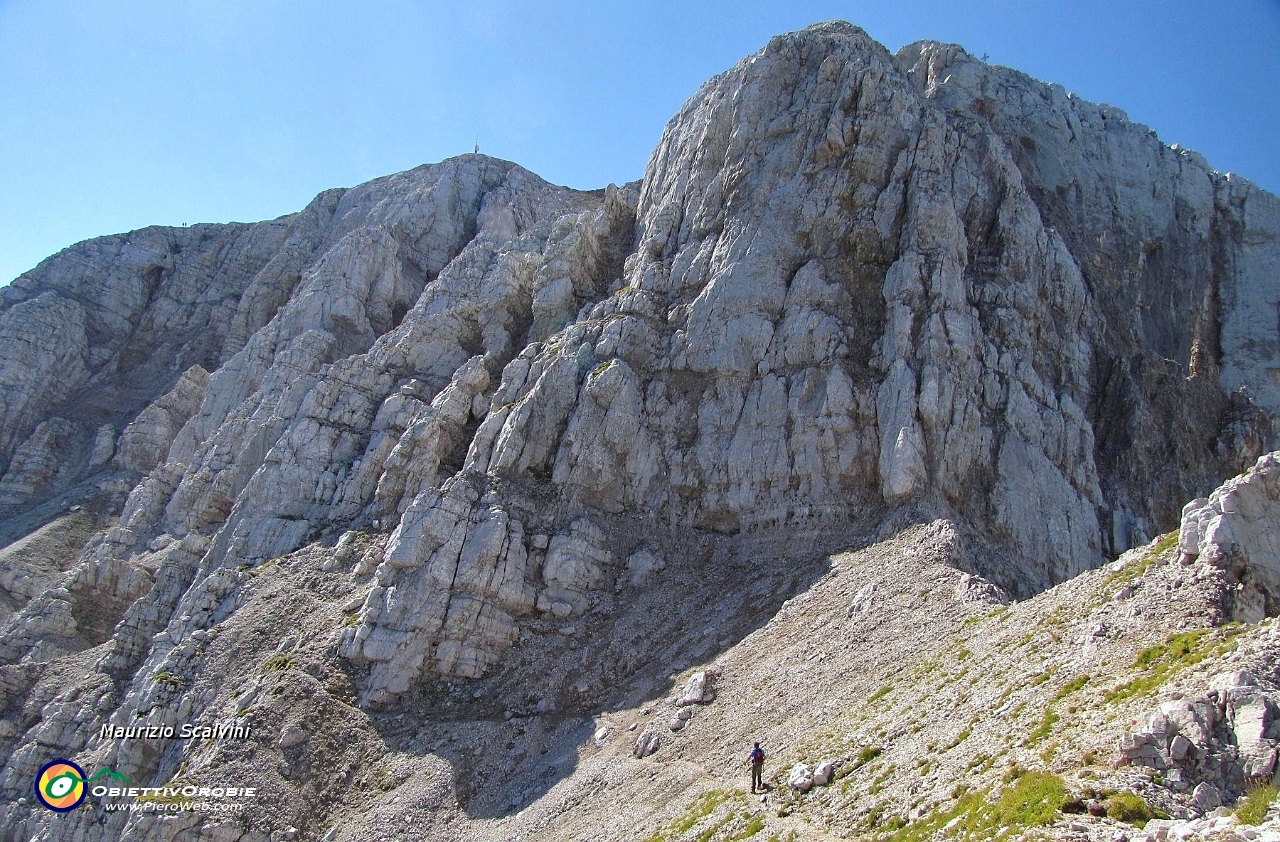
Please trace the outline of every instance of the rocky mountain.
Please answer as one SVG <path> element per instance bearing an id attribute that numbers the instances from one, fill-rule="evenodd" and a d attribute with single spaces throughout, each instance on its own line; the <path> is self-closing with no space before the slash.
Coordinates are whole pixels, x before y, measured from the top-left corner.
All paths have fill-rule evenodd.
<path id="1" fill-rule="evenodd" d="M 892 55 L 852 25 L 831 22 L 782 37 L 702 87 L 670 122 L 641 182 L 587 193 L 554 186 L 513 164 L 473 154 L 318 196 L 303 212 L 266 223 L 147 229 L 74 245 L 11 283 L 0 300 L 0 747 L 0 825 L 9 839 L 263 839 L 682 838 L 987 833 L 985 803 L 1070 768 L 1081 809 L 1142 787 L 1160 809 L 1190 817 L 1233 799 L 1274 765 L 1273 615 L 1280 613 L 1274 450 L 1280 439 L 1280 200 L 1104 107 L 948 46 L 924 41 Z M 35 803 L 31 783 L 55 757 L 116 771 L 141 787 L 256 787 L 246 811 L 167 811 L 164 792 L 145 795 L 146 810 L 111 812 L 97 796 L 62 814 Z M 826 760 L 842 788 L 757 802 L 727 789 L 754 733 L 796 762 Z M 1127 732 L 1118 718 L 1177 678 L 1190 710 Z M 247 737 L 116 737 L 117 729 L 219 722 L 250 729 Z M 1087 795 L 1084 752 L 1129 764 Z M 1213 670 L 1231 657 L 1251 668 L 1207 701 Z M 1145 651 L 1159 682 L 1123 691 Z M 1062 722 L 1074 693 L 1104 712 Z M 1111 820 L 1091 819 L 1061 834 L 1112 833 Z M 1252 466 L 1239 491 L 1208 492 Z M 1182 524 L 1181 543 L 1148 543 Z"/>

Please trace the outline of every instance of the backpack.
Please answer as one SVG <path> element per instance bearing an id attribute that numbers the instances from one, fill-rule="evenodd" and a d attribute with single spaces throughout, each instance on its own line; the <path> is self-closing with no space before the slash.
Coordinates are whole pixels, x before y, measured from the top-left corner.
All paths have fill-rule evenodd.
<path id="1" fill-rule="evenodd" d="M 757 747 L 753 749 L 750 755 L 750 759 L 754 766 L 763 764 L 765 757 L 763 750 Z"/>

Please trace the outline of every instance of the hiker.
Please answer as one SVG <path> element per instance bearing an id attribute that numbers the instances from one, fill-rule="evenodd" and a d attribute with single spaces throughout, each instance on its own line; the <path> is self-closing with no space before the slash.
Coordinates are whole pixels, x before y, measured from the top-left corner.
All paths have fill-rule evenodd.
<path id="1" fill-rule="evenodd" d="M 762 780 L 762 771 L 765 758 L 765 754 L 762 749 L 759 742 L 756 742 L 753 749 L 749 755 L 748 762 L 751 766 L 751 773 L 752 777 L 751 792 L 754 794 L 759 786 L 762 791 L 764 787 Z"/>

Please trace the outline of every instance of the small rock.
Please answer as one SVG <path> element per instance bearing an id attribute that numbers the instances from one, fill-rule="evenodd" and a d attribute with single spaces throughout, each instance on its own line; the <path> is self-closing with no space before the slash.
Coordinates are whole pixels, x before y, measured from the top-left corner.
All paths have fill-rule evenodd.
<path id="1" fill-rule="evenodd" d="M 646 729 L 639 737 L 636 742 L 634 749 L 634 755 L 638 758 L 644 758 L 654 753 L 660 748 L 661 744 L 660 738 L 657 732 Z"/>
<path id="2" fill-rule="evenodd" d="M 807 765 L 800 763 L 793 767 L 788 776 L 788 784 L 793 789 L 802 792 L 807 792 L 813 787 L 814 783 L 813 771 Z"/>
<path id="3" fill-rule="evenodd" d="M 299 725 L 290 725 L 283 729 L 278 740 L 277 745 L 281 748 L 291 748 L 307 740 L 309 735 Z"/>
<path id="4" fill-rule="evenodd" d="M 258 691 L 258 686 L 256 685 L 240 696 L 236 702 L 236 714 L 242 713 L 250 707 L 257 695 Z"/>
<path id="5" fill-rule="evenodd" d="M 813 773 L 813 784 L 816 786 L 826 786 L 831 780 L 835 771 L 835 762 L 831 760 L 827 760 L 818 764 Z"/>
<path id="6" fill-rule="evenodd" d="M 877 588 L 877 582 L 871 582 L 860 589 L 854 598 L 847 612 L 847 617 L 852 617 L 856 614 L 864 612 L 871 608 L 873 605 Z"/>
<path id="7" fill-rule="evenodd" d="M 681 705 L 700 704 L 708 702 L 714 699 L 714 691 L 710 674 L 704 670 L 700 670 L 692 675 L 686 683 L 677 704 Z"/>
<path id="8" fill-rule="evenodd" d="M 1222 806 L 1221 794 L 1213 785 L 1203 781 L 1195 787 L 1191 795 L 1191 805 L 1204 813 L 1208 813 Z"/>

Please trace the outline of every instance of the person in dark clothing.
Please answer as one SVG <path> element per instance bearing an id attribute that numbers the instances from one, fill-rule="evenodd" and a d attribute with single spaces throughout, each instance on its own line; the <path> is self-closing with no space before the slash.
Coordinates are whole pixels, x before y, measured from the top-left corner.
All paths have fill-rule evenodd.
<path id="1" fill-rule="evenodd" d="M 749 756 L 748 761 L 751 767 L 751 791 L 754 795 L 758 787 L 763 790 L 762 771 L 765 758 L 765 754 L 762 749 L 759 742 L 756 742 Z"/>

